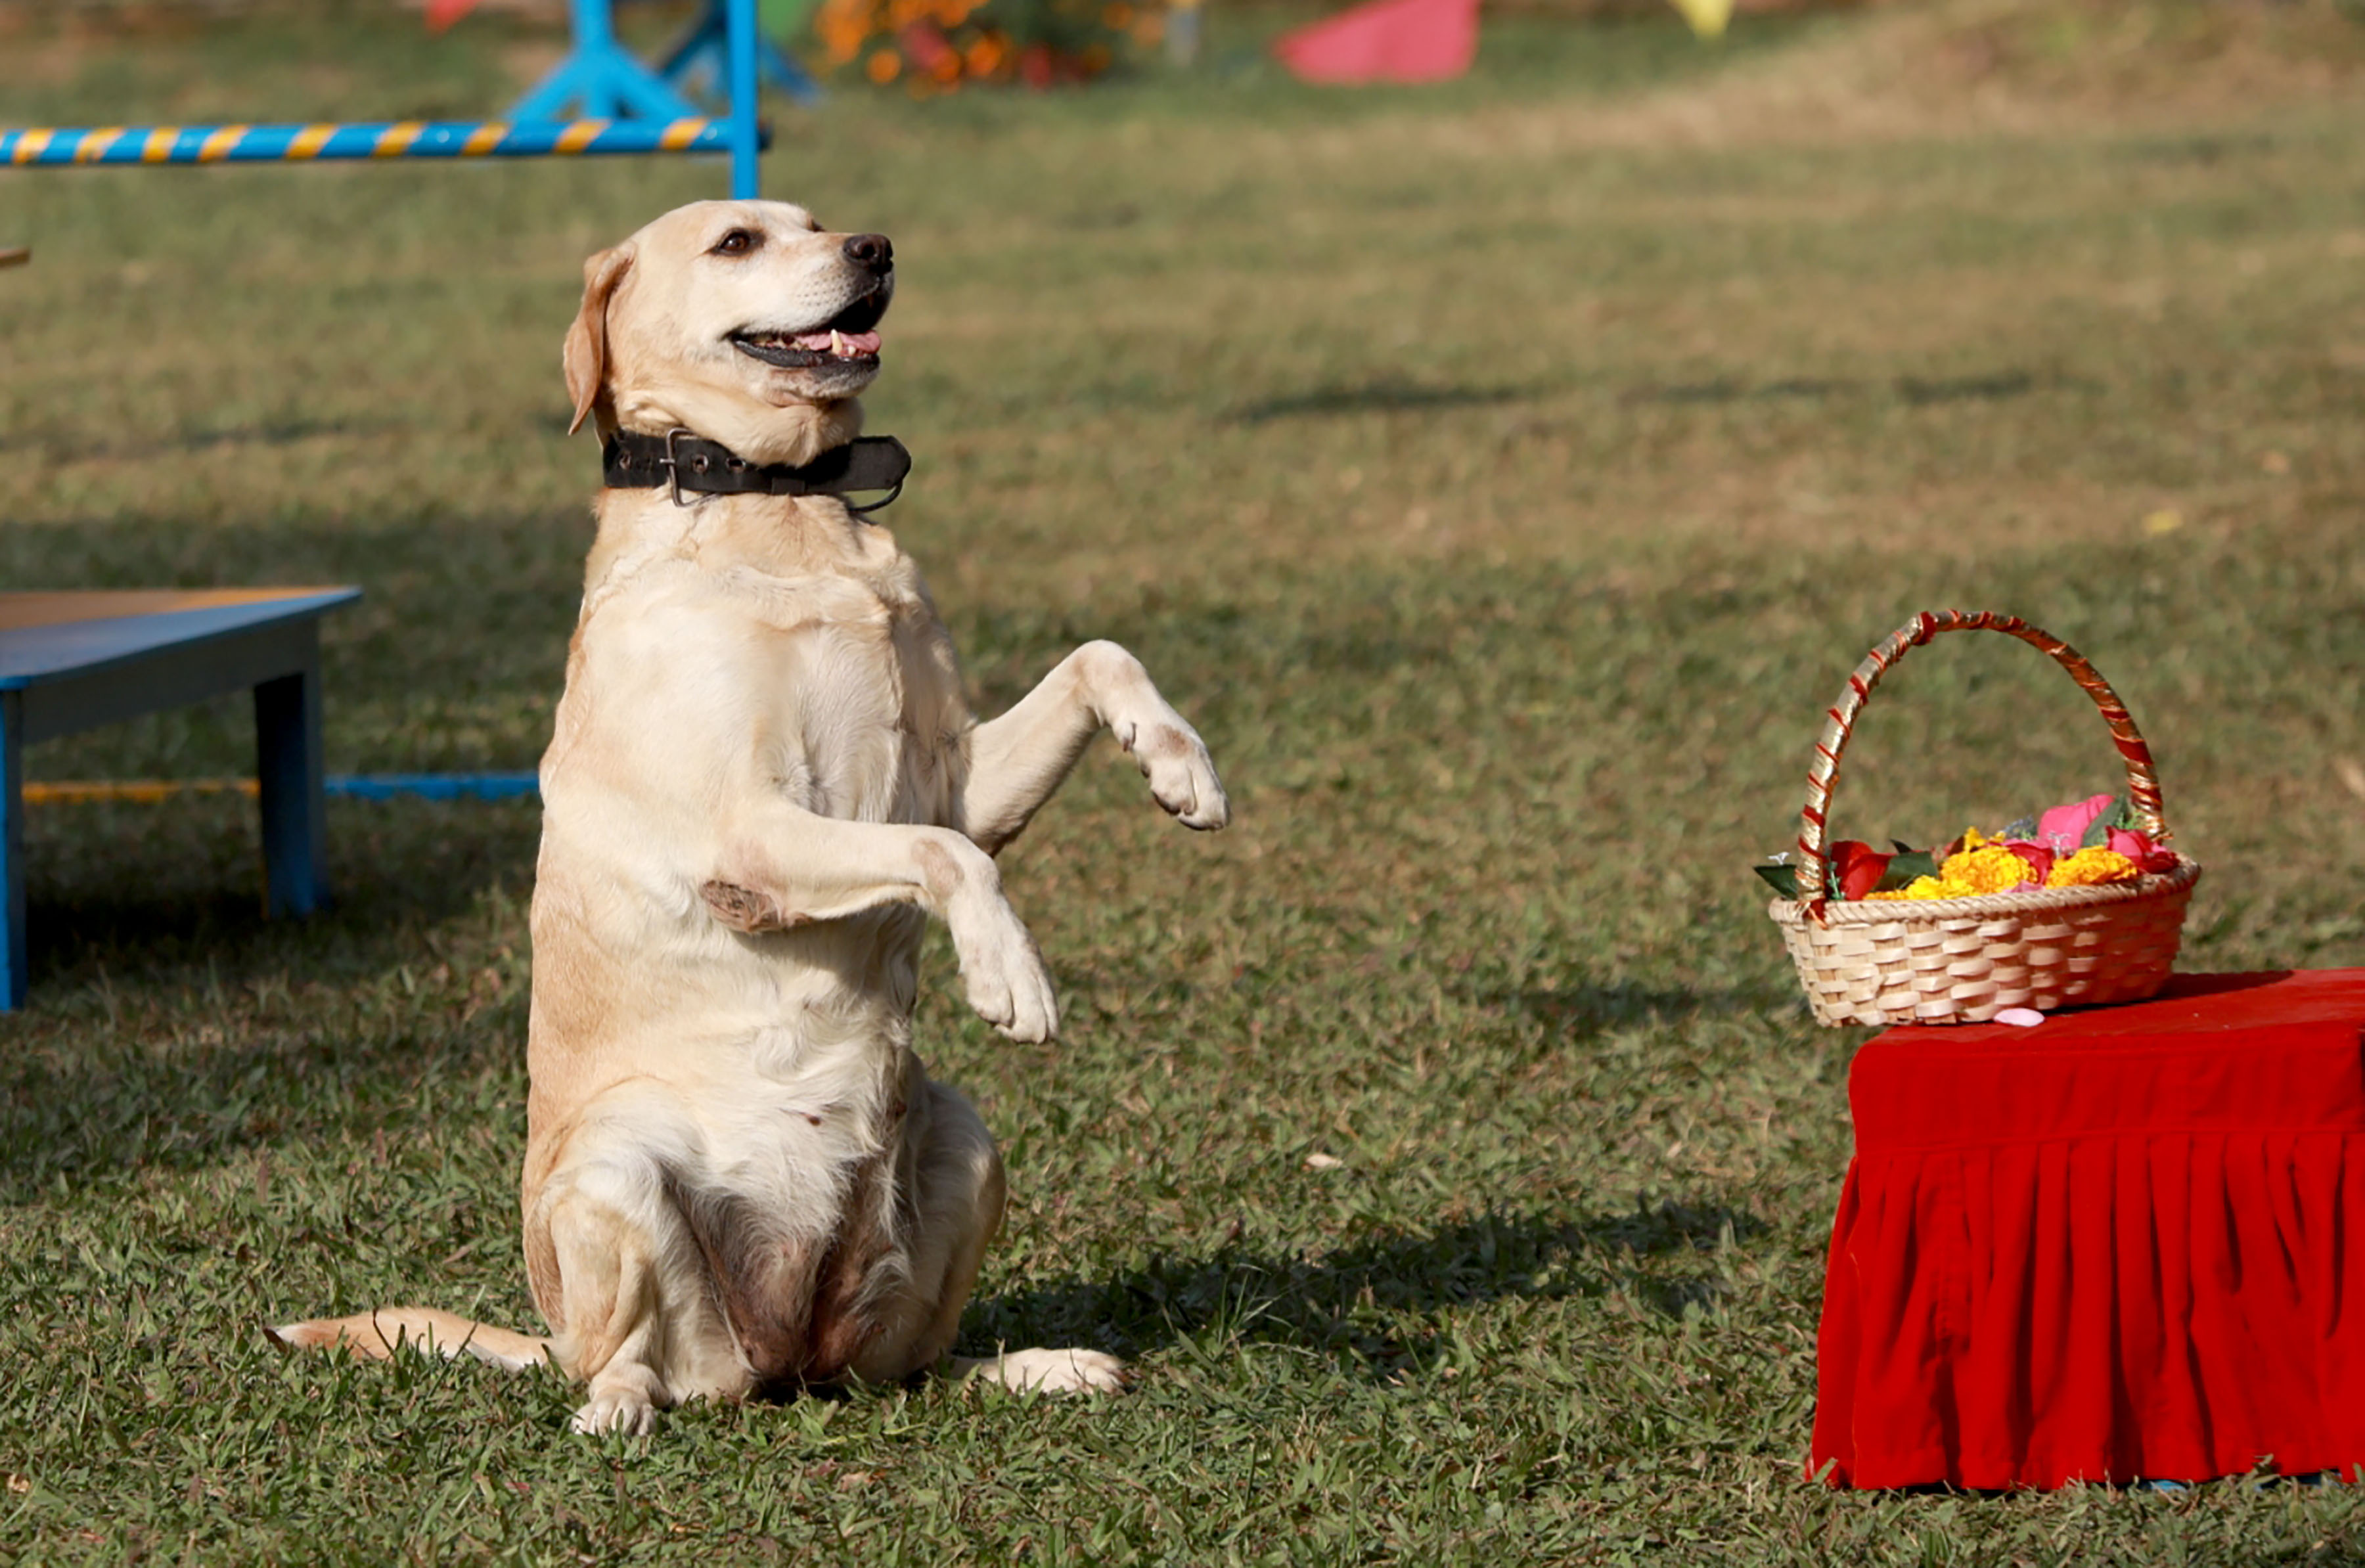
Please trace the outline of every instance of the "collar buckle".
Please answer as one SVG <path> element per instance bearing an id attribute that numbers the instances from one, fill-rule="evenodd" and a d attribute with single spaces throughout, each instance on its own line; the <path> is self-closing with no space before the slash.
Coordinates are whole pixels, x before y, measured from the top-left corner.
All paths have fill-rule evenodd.
<path id="1" fill-rule="evenodd" d="M 657 465 L 667 470 L 669 477 L 671 500 L 678 507 L 686 507 L 692 503 L 685 500 L 681 487 L 681 460 L 678 455 L 676 443 L 679 438 L 695 434 L 685 427 L 677 426 L 669 430 L 665 438 L 665 456 L 656 459 Z"/>

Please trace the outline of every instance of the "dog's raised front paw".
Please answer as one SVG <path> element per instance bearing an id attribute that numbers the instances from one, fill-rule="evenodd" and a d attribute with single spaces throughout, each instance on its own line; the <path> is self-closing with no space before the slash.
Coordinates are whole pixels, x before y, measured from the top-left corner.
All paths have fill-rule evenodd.
<path id="1" fill-rule="evenodd" d="M 1057 1002 L 1051 981 L 1032 936 L 995 885 L 967 888 L 954 905 L 948 920 L 970 1003 L 979 1014 L 1014 1040 L 1034 1044 L 1055 1036 L 1058 1025 Z"/>
<path id="2" fill-rule="evenodd" d="M 956 1358 L 956 1376 L 979 1377 L 1013 1389 L 1046 1393 L 1112 1393 L 1123 1390 L 1125 1364 L 1119 1358 L 1087 1349 L 1034 1349 L 1006 1352 L 995 1358 Z"/>
<path id="3" fill-rule="evenodd" d="M 1220 829 L 1229 822 L 1228 801 L 1207 748 L 1193 727 L 1170 708 L 1148 722 L 1122 723 L 1115 730 L 1121 746 L 1133 756 L 1160 806 L 1186 825 L 1198 830 Z"/>

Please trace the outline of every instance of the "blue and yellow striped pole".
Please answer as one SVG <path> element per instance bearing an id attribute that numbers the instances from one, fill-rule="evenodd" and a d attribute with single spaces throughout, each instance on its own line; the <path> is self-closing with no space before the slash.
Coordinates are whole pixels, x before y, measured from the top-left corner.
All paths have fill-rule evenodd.
<path id="1" fill-rule="evenodd" d="M 194 164 L 220 162 L 581 156 L 707 151 L 735 152 L 731 119 L 698 117 L 667 121 L 587 119 L 566 121 L 421 122 L 0 129 L 0 166 Z"/>
<path id="2" fill-rule="evenodd" d="M 436 801 L 521 799 L 538 795 L 538 775 L 532 771 L 445 774 L 398 774 L 326 777 L 323 791 L 328 798 L 372 801 L 415 799 Z M 237 795 L 252 799 L 259 795 L 258 780 L 249 778 L 203 778 L 173 779 L 26 781 L 21 788 L 21 800 L 31 804 L 129 803 L 153 804 L 189 795 Z"/>

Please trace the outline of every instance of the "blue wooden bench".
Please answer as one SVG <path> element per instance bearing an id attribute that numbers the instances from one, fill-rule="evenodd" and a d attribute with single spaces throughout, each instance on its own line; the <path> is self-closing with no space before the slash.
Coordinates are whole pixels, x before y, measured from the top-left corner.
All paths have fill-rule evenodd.
<path id="1" fill-rule="evenodd" d="M 28 990 L 23 844 L 22 757 L 26 745 L 144 713 L 252 689 L 257 722 L 259 788 L 269 914 L 305 915 L 328 899 L 320 727 L 319 622 L 326 613 L 361 598 L 356 588 L 0 593 L 0 1012 L 22 1006 Z"/>

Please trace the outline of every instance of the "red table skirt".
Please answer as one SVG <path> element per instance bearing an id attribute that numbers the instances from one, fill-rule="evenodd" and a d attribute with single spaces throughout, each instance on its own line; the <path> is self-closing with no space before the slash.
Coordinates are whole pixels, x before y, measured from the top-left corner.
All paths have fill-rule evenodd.
<path id="1" fill-rule="evenodd" d="M 1893 1028 L 1865 1046 L 1850 1070 L 1857 1145 L 1833 1227 L 1821 1327 L 1810 1472 L 1858 1488 L 1942 1483 L 1982 1488 L 2227 1475 L 2268 1462 L 2288 1474 L 2365 1464 L 2365 969 L 2272 975 L 2180 977 L 2154 1002 L 2058 1016 L 2032 1030 L 1996 1025 Z"/>

